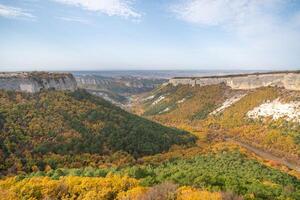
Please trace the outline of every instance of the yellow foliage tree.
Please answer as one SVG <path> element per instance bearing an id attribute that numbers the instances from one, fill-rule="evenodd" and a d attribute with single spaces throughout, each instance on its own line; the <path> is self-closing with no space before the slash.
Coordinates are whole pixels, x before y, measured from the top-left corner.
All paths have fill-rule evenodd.
<path id="1" fill-rule="evenodd" d="M 199 190 L 191 187 L 182 187 L 178 189 L 178 191 L 177 200 L 222 200 L 222 197 L 220 193 L 215 192 L 211 192 Z"/>

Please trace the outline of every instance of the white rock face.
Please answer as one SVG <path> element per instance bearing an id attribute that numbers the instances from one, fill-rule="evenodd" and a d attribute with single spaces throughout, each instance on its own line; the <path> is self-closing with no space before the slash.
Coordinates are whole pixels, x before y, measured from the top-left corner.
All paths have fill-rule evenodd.
<path id="1" fill-rule="evenodd" d="M 169 111 L 171 109 L 167 107 L 168 108 L 166 108 L 162 111 L 158 113 L 161 114 Z"/>
<path id="2" fill-rule="evenodd" d="M 153 95 L 150 96 L 143 99 L 143 101 L 145 101 L 153 99 L 155 96 Z"/>
<path id="3" fill-rule="evenodd" d="M 164 99 L 165 99 L 165 96 L 160 96 L 159 98 L 152 103 L 152 105 L 156 105 L 157 104 Z"/>
<path id="4" fill-rule="evenodd" d="M 215 115 L 222 112 L 223 111 L 227 108 L 234 104 L 244 97 L 244 96 L 248 95 L 246 93 L 244 94 L 240 94 L 236 95 L 231 98 L 226 100 L 222 105 L 223 106 L 221 106 L 211 113 L 209 114 L 214 115 Z"/>
<path id="5" fill-rule="evenodd" d="M 247 116 L 250 118 L 256 119 L 260 117 L 272 117 L 272 119 L 277 120 L 275 119 L 283 118 L 289 121 L 297 122 L 300 123 L 300 102 L 296 102 L 284 103 L 280 102 L 279 99 L 274 100 L 274 101 L 262 104 L 247 113 Z"/>
<path id="6" fill-rule="evenodd" d="M 261 87 L 273 86 L 280 87 L 290 90 L 300 90 L 300 71 L 296 71 L 292 72 L 271 72 L 267 73 L 247 74 L 233 75 L 219 76 L 197 77 L 176 77 L 169 80 L 169 83 L 175 86 L 180 85 L 192 85 L 190 86 L 201 85 L 199 86 L 213 85 L 223 83 L 232 88 L 238 90 L 244 90 L 255 89 Z"/>
<path id="7" fill-rule="evenodd" d="M 34 85 L 32 84 L 21 83 L 20 86 L 20 90 L 22 91 L 31 92 L 29 93 L 34 93 L 35 92 Z"/>
<path id="8" fill-rule="evenodd" d="M 182 103 L 186 101 L 186 98 L 184 98 L 178 101 L 177 102 L 178 104 Z"/>
<path id="9" fill-rule="evenodd" d="M 32 93 L 38 92 L 42 90 L 54 89 L 55 90 L 68 90 L 73 91 L 77 89 L 77 85 L 75 79 L 72 74 L 66 73 L 58 73 L 38 72 L 21 72 L 17 73 L 0 73 L 0 89 L 25 92 Z"/>

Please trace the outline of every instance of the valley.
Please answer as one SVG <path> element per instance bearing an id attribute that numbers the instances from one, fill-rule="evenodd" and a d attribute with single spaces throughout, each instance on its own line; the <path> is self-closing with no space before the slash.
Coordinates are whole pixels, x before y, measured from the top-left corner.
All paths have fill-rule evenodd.
<path id="1" fill-rule="evenodd" d="M 137 95 L 143 93 L 152 91 L 155 88 L 163 83 L 167 82 L 167 79 L 163 78 L 155 77 L 150 77 L 138 75 L 139 76 L 134 76 L 134 74 L 125 76 L 126 75 L 119 74 L 109 73 L 105 76 L 101 75 L 106 73 L 75 73 L 75 77 L 78 87 L 84 89 L 88 91 L 94 95 L 99 96 L 112 103 L 116 105 L 125 109 L 130 108 L 133 95 Z"/>
<path id="2" fill-rule="evenodd" d="M 300 200 L 300 0 L 0 0 L 0 200 Z"/>
<path id="3" fill-rule="evenodd" d="M 17 82 L 15 88 L 7 87 L 0 90 L 0 153 L 1 157 L 0 174 L 0 199 L 93 199 L 146 200 L 151 199 L 166 200 L 170 198 L 175 200 L 196 200 L 291 199 L 300 199 L 300 140 L 299 107 L 300 91 L 285 89 L 276 77 L 276 85 L 270 84 L 255 88 L 243 89 L 232 88 L 224 82 L 204 84 L 174 84 L 173 79 L 168 82 L 164 79 L 127 77 L 119 78 L 85 75 L 69 79 L 75 88 L 60 87 L 58 80 L 56 87 L 48 87 L 46 81 L 38 81 L 41 89 L 32 91 L 22 91 L 18 85 L 24 82 Z M 48 74 L 48 83 L 55 77 L 63 77 L 64 75 Z M 121 102 L 123 97 L 132 99 L 129 106 Z M 121 99 L 114 102 L 102 93 Z"/>
<path id="4" fill-rule="evenodd" d="M 260 157 L 266 160 L 273 161 L 274 161 L 281 164 L 281 165 L 286 166 L 291 169 L 297 171 L 295 172 L 300 172 L 300 166 L 294 164 L 289 162 L 284 159 L 277 157 L 276 157 L 270 153 L 265 152 L 259 149 L 253 147 L 249 145 L 238 141 L 233 139 L 228 138 L 225 140 L 238 144 L 240 146 L 245 148 L 250 151 L 255 153 L 256 154 Z"/>

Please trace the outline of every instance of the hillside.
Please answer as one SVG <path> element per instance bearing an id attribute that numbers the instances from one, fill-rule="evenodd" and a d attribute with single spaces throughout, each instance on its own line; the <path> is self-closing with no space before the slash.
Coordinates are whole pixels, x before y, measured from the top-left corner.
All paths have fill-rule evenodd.
<path id="1" fill-rule="evenodd" d="M 173 144 L 189 144 L 194 142 L 194 137 L 183 131 L 166 127 L 129 113 L 100 98 L 91 95 L 83 90 L 73 92 L 61 91 L 46 91 L 34 94 L 6 91 L 0 91 L 0 143 L 1 173 L 16 173 L 22 171 L 29 172 L 33 170 L 44 170 L 47 166 L 53 168 L 61 166 L 84 166 L 91 165 L 96 166 L 105 163 L 106 155 L 113 155 L 125 159 L 131 156 L 136 158 L 145 155 L 149 155 L 168 150 Z M 113 160 L 112 156 L 109 160 Z"/>
<path id="2" fill-rule="evenodd" d="M 300 92 L 276 87 L 265 87 L 249 90 L 234 90 L 224 84 L 208 85 L 204 86 L 196 85 L 180 85 L 174 86 L 169 84 L 158 89 L 140 99 L 136 109 L 145 116 L 169 126 L 179 127 L 189 129 L 193 129 L 205 135 L 211 139 L 224 138 L 228 137 L 250 145 L 283 158 L 299 165 L 300 159 L 300 125 L 299 121 L 300 113 Z"/>

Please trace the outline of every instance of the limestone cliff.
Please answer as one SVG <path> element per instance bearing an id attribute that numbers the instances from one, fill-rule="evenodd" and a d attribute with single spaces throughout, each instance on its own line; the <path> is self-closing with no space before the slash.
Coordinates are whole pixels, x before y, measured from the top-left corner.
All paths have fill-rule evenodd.
<path id="1" fill-rule="evenodd" d="M 55 90 L 68 90 L 73 91 L 77 89 L 77 85 L 75 79 L 72 74 L 66 73 L 58 73 L 38 72 L 16 72 L 12 73 L 0 73 L 0 89 L 18 91 L 33 93 L 38 92 L 42 90 L 54 89 Z"/>
<path id="2" fill-rule="evenodd" d="M 79 87 L 81 88 L 93 90 L 107 90 L 120 94 L 133 94 L 145 92 L 153 90 L 155 87 L 167 81 L 166 79 L 152 78 L 143 78 L 130 76 L 126 77 L 127 76 L 121 77 L 123 76 L 117 77 L 107 77 L 96 75 L 75 75 L 75 78 Z"/>
<path id="3" fill-rule="evenodd" d="M 239 89 L 244 90 L 253 89 L 261 87 L 271 86 L 278 87 L 282 87 L 289 90 L 300 90 L 300 71 L 286 71 L 284 72 L 273 72 L 265 73 L 245 74 L 235 75 L 219 76 L 197 77 L 176 77 L 169 80 L 169 83 L 175 86 L 180 84 L 199 85 L 203 86 L 206 85 L 210 85 L 224 83 L 229 86 L 233 89 Z"/>

